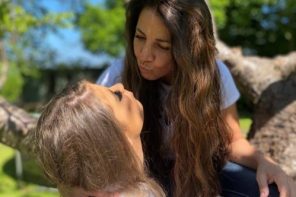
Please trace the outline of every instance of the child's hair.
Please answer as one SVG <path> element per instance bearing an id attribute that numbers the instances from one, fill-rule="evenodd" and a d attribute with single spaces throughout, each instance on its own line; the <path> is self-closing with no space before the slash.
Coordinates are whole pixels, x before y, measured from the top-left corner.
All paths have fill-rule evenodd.
<path id="1" fill-rule="evenodd" d="M 43 168 L 47 177 L 60 188 L 81 188 L 87 191 L 119 192 L 137 188 L 141 189 L 143 185 L 157 196 L 164 196 L 161 188 L 146 176 L 142 165 L 121 129 L 110 108 L 103 103 L 88 87 L 86 81 L 81 81 L 73 85 L 67 87 L 58 94 L 47 104 L 38 121 L 36 130 L 33 136 L 36 147 L 35 150 L 37 157 Z"/>

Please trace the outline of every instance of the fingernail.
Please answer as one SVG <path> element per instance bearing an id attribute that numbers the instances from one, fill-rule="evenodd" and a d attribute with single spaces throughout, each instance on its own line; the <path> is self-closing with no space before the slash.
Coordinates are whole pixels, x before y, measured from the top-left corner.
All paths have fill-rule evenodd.
<path id="1" fill-rule="evenodd" d="M 260 197 L 266 197 L 266 195 L 265 191 L 261 191 L 263 192 L 260 192 Z"/>

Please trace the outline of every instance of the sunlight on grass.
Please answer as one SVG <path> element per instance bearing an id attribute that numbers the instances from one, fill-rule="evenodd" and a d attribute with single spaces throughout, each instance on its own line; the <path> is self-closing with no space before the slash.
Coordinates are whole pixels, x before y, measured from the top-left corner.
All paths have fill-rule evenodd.
<path id="1" fill-rule="evenodd" d="M 248 135 L 247 134 L 250 128 L 252 122 L 250 118 L 246 117 L 242 117 L 244 118 L 240 118 L 239 121 L 241 129 L 244 135 Z"/>
<path id="2" fill-rule="evenodd" d="M 15 152 L 13 149 L 6 146 L 0 143 L 0 169 L 0 197 L 59 197 L 58 193 L 54 190 L 53 192 L 46 187 L 39 186 L 34 184 L 30 183 L 23 182 L 21 187 L 18 186 L 18 183 L 15 177 L 15 174 L 14 169 L 15 171 L 14 156 Z M 35 170 L 36 166 L 30 166 L 29 164 L 30 167 L 35 169 L 29 169 L 31 170 Z M 34 182 L 39 182 L 39 181 L 38 177 L 36 181 Z M 28 166 L 24 165 L 24 169 Z M 13 176 L 10 176 L 12 172 Z M 26 171 L 26 169 L 23 170 Z"/>

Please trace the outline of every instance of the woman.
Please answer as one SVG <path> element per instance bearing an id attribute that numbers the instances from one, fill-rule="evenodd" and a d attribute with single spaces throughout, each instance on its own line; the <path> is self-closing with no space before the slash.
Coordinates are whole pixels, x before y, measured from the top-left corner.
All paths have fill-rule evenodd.
<path id="1" fill-rule="evenodd" d="M 82 81 L 65 89 L 51 100 L 45 108 L 41 116 L 38 121 L 37 128 L 33 135 L 36 146 L 36 154 L 47 176 L 58 188 L 63 197 L 124 197 L 133 196 L 146 197 L 150 196 L 161 197 L 165 196 L 161 188 L 151 179 L 147 177 L 144 171 L 142 146 L 140 138 L 140 134 L 143 123 L 143 112 L 142 105 L 136 100 L 131 92 L 124 90 L 123 86 L 120 84 L 107 88 L 90 83 L 86 81 Z M 129 124 L 131 120 L 134 124 Z"/>
<path id="2" fill-rule="evenodd" d="M 268 187 L 269 183 L 275 182 L 282 196 L 290 196 L 296 193 L 294 184 L 291 180 L 271 159 L 266 157 L 249 144 L 240 132 L 235 103 L 239 96 L 229 72 L 221 62 L 216 62 L 216 51 L 210 12 L 204 0 L 132 0 L 127 4 L 126 21 L 126 29 L 127 43 L 125 60 L 123 69 L 112 66 L 101 76 L 98 82 L 104 85 L 110 85 L 114 81 L 121 80 L 126 88 L 134 93 L 144 106 L 145 118 L 142 136 L 144 147 L 145 158 L 148 159 L 149 167 L 153 174 L 167 189 L 171 196 L 214 196 L 219 194 L 221 183 L 223 196 L 261 196 L 276 195 L 277 191 Z M 227 159 L 240 164 L 228 163 L 223 167 Z M 243 165 L 256 170 L 256 175 Z M 244 185 L 245 181 L 249 186 Z"/>

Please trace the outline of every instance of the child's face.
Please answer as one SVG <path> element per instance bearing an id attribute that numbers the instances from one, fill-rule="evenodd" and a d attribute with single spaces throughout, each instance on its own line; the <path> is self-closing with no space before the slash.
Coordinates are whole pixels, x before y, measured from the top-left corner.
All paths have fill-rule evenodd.
<path id="1" fill-rule="evenodd" d="M 125 90 L 122 84 L 117 84 L 109 88 L 108 88 L 94 84 L 88 83 L 88 87 L 92 88 L 92 90 L 99 99 L 108 106 L 110 107 L 113 112 L 115 117 L 120 124 L 121 128 L 128 137 L 134 139 L 139 137 L 143 124 L 143 108 L 140 102 L 136 100 L 133 94 L 129 91 Z"/>
<path id="2" fill-rule="evenodd" d="M 133 43 L 134 47 L 134 52 L 139 68 L 142 77 L 148 80 L 155 80 L 160 79 L 168 83 L 170 82 L 172 70 L 174 63 L 172 52 L 171 34 L 158 14 L 155 9 L 151 8 L 144 8 L 141 12 L 136 26 L 135 35 Z"/>

